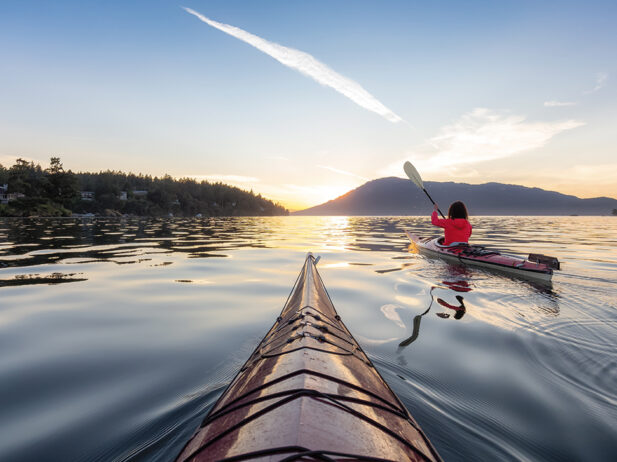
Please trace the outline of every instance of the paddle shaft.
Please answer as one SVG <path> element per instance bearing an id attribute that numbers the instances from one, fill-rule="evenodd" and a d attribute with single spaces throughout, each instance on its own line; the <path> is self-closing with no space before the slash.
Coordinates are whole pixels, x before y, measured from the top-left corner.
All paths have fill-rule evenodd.
<path id="1" fill-rule="evenodd" d="M 436 204 L 429 194 L 426 190 L 427 189 L 423 188 L 422 189 L 425 193 L 429 199 L 433 204 L 433 205 L 437 205 Z M 439 208 L 437 209 L 442 217 L 443 218 L 445 219 L 445 217 L 444 215 Z"/>

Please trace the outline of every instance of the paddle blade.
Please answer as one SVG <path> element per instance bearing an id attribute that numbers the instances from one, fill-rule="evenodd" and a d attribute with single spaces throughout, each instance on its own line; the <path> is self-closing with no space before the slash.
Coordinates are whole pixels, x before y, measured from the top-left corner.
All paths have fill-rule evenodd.
<path id="1" fill-rule="evenodd" d="M 424 189 L 423 184 L 423 182 L 420 175 L 414 166 L 408 161 L 407 160 L 404 164 L 404 170 L 407 175 L 419 188 Z"/>

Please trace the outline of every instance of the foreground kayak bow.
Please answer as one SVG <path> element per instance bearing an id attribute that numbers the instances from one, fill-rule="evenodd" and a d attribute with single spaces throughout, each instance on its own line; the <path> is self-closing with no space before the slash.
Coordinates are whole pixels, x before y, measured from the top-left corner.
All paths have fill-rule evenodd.
<path id="1" fill-rule="evenodd" d="M 310 253 L 279 317 L 209 413 L 196 433 L 183 449 L 177 461 L 242 460 L 303 460 L 438 461 L 442 459 L 401 402 L 385 382 L 338 316 L 315 266 L 315 260 Z"/>

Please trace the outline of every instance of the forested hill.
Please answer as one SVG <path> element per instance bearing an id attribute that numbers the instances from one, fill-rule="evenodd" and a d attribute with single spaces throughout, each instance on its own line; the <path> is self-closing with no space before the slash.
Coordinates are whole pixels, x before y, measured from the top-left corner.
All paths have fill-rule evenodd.
<path id="1" fill-rule="evenodd" d="M 9 169 L 0 165 L 0 216 L 66 216 L 89 213 L 108 216 L 132 215 L 145 216 L 254 216 L 287 215 L 288 211 L 283 207 L 259 195 L 220 183 L 200 182 L 188 178 L 176 180 L 168 175 L 160 178 L 147 175 L 108 171 L 96 173 L 74 173 L 70 170 L 65 170 L 59 158 L 53 157 L 49 168 L 45 168 L 19 158 Z"/>
<path id="2" fill-rule="evenodd" d="M 452 201 L 461 200 L 466 204 L 471 215 L 611 215 L 617 207 L 617 200 L 606 197 L 584 199 L 552 191 L 498 183 L 489 183 L 477 185 L 448 182 L 425 182 L 425 186 L 445 214 Z M 429 215 L 433 206 L 423 192 L 408 179 L 389 177 L 370 181 L 338 198 L 317 206 L 294 213 L 301 215 Z"/>

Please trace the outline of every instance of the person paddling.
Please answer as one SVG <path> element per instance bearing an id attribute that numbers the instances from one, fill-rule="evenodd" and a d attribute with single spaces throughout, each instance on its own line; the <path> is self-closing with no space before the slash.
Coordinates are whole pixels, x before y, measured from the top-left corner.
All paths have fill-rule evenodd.
<path id="1" fill-rule="evenodd" d="M 431 223 L 435 226 L 444 228 L 444 237 L 443 245 L 449 245 L 456 242 L 467 243 L 472 233 L 472 227 L 468 220 L 468 213 L 464 203 L 460 201 L 456 201 L 450 205 L 447 219 L 438 219 L 438 212 L 439 209 L 437 204 L 434 205 L 434 210 L 431 216 Z"/>

